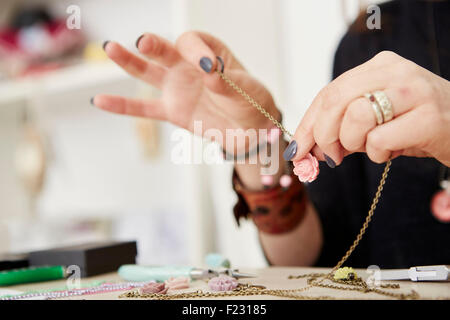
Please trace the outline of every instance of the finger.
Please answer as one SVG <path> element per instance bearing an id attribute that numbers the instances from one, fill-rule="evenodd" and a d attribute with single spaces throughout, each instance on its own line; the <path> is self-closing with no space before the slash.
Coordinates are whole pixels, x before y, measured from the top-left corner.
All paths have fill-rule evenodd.
<path id="1" fill-rule="evenodd" d="M 181 61 L 181 57 L 174 45 L 167 40 L 157 35 L 149 33 L 144 33 L 136 42 L 136 46 L 140 53 L 141 53 L 147 57 L 153 59 L 159 63 L 165 66 L 170 67 L 177 63 L 177 62 Z"/>
<path id="2" fill-rule="evenodd" d="M 218 74 L 214 72 L 217 68 L 222 67 L 216 56 L 219 56 L 222 58 L 227 73 L 234 72 L 238 72 L 243 70 L 232 70 L 241 65 L 231 56 L 231 55 L 225 45 L 213 37 L 207 34 L 199 32 L 186 32 L 176 40 L 176 47 L 183 58 L 203 74 L 203 80 L 206 87 L 212 91 L 219 94 L 226 94 L 230 92 L 230 89 L 219 76 Z"/>
<path id="3" fill-rule="evenodd" d="M 128 51 L 116 42 L 108 42 L 104 48 L 107 55 L 112 60 L 125 70 L 129 74 L 146 82 L 160 89 L 166 72 L 165 68 L 156 64 L 145 60 Z"/>
<path id="4" fill-rule="evenodd" d="M 316 157 L 319 161 L 326 161 L 324 154 L 316 144 L 311 150 L 310 153 Z M 346 151 L 345 149 L 344 151 L 344 157 L 345 157 L 355 152 Z M 365 145 L 364 148 L 359 150 L 354 151 L 356 152 L 365 152 Z"/>
<path id="5" fill-rule="evenodd" d="M 292 154 L 287 157 L 285 155 L 285 160 L 292 160 L 292 161 L 304 158 L 307 154 L 315 145 L 315 143 L 312 130 L 314 121 L 315 120 L 318 109 L 309 107 L 307 110 L 296 130 L 294 134 L 290 143 L 296 145 L 296 153 Z M 320 99 L 319 95 L 314 99 Z"/>
<path id="6" fill-rule="evenodd" d="M 424 151 L 416 148 L 411 148 L 401 151 L 398 152 L 398 154 L 395 150 L 392 154 L 391 157 L 392 160 L 394 157 L 402 156 L 400 155 L 411 157 L 434 157 L 429 153 Z"/>
<path id="7" fill-rule="evenodd" d="M 182 57 L 195 67 L 201 72 L 211 73 L 216 70 L 217 64 L 216 58 L 217 54 L 213 51 L 211 47 L 207 45 L 197 32 L 186 32 L 178 38 L 175 45 Z M 202 65 L 199 64 L 202 59 Z"/>
<path id="8" fill-rule="evenodd" d="M 161 100 L 155 99 L 148 99 L 144 100 L 121 97 L 122 96 L 105 95 L 101 94 L 94 97 L 92 103 L 101 109 L 111 112 L 119 114 L 123 114 L 133 116 L 151 118 L 161 120 L 166 120 L 165 110 L 163 104 Z"/>
<path id="9" fill-rule="evenodd" d="M 319 161 L 325 161 L 324 155 L 322 151 L 316 144 L 311 150 L 310 153 L 316 157 Z"/>
<path id="10" fill-rule="evenodd" d="M 433 135 L 433 128 L 436 124 L 431 120 L 424 116 L 422 111 L 416 109 L 395 118 L 391 121 L 376 127 L 367 134 L 366 151 L 370 159 L 378 164 L 387 161 L 393 155 L 397 155 L 395 151 L 405 150 L 401 154 L 409 154 L 407 150 L 412 149 L 420 149 L 427 144 L 428 138 Z"/>
<path id="11" fill-rule="evenodd" d="M 350 103 L 343 117 L 341 127 L 339 133 L 339 141 L 344 149 L 353 152 L 359 149 L 364 148 L 368 132 L 374 128 L 377 124 L 375 114 L 370 102 L 365 98 L 358 98 Z"/>
<path id="12" fill-rule="evenodd" d="M 404 151 L 405 150 L 400 150 L 396 151 L 393 151 L 391 154 L 391 155 L 390 159 L 392 160 L 402 155 L 403 155 Z"/>
<path id="13" fill-rule="evenodd" d="M 390 152 L 390 157 L 383 160 L 380 160 L 379 163 L 381 163 L 385 162 L 389 160 L 393 160 L 401 156 L 414 157 L 431 157 L 433 156 L 428 153 L 423 151 L 416 148 L 412 148 L 410 149 L 394 151 Z M 372 150 L 371 153 L 373 152 Z"/>

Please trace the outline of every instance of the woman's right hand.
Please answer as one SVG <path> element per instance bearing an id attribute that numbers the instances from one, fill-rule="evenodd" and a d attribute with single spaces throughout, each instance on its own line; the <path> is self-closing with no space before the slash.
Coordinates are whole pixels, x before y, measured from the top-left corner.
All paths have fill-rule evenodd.
<path id="1" fill-rule="evenodd" d="M 226 46 L 222 42 L 208 34 L 197 32 L 186 32 L 178 38 L 175 45 L 157 35 L 146 33 L 138 39 L 137 46 L 140 53 L 148 59 L 140 57 L 128 51 L 116 42 L 107 42 L 104 46 L 105 51 L 109 58 L 130 74 L 161 90 L 163 95 L 158 99 L 138 99 L 101 94 L 95 96 L 93 102 L 99 108 L 116 113 L 168 121 L 180 127 L 193 131 L 194 120 L 202 120 L 202 130 L 212 128 L 219 129 L 225 138 L 225 129 L 269 128 L 273 126 L 271 122 L 233 90 L 223 81 L 215 71 L 219 63 L 215 56 L 220 56 L 224 61 L 225 73 L 251 96 L 255 98 L 269 113 L 278 119 L 280 114 L 275 106 L 272 96 L 264 86 L 248 74 Z"/>

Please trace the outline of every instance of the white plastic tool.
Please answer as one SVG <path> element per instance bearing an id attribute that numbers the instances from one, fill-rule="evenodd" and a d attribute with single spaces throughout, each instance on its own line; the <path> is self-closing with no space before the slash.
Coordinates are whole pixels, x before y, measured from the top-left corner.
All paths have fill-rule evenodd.
<path id="1" fill-rule="evenodd" d="M 426 266 L 412 267 L 408 269 L 393 270 L 387 271 L 380 271 L 380 280 L 408 280 L 417 281 L 446 281 L 449 276 L 449 268 L 444 265 L 438 265 L 434 266 Z"/>

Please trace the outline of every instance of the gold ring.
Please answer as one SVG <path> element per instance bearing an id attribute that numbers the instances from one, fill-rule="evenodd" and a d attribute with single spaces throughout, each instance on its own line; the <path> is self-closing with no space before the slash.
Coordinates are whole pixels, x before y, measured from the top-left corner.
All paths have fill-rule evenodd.
<path id="1" fill-rule="evenodd" d="M 380 107 L 383 114 L 384 123 L 385 122 L 387 122 L 393 119 L 394 115 L 394 114 L 391 101 L 389 99 L 386 94 L 382 91 L 377 91 L 373 93 L 373 97 L 374 96 L 376 101 Z"/>
<path id="2" fill-rule="evenodd" d="M 380 105 L 379 105 L 374 96 L 372 93 L 367 93 L 363 95 L 365 96 L 369 101 L 370 102 L 375 114 L 376 118 L 377 125 L 383 124 L 384 121 L 383 116 Z"/>

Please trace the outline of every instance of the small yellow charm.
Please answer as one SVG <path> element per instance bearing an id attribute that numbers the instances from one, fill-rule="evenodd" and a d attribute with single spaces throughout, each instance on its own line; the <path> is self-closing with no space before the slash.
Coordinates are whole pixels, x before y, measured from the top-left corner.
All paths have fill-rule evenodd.
<path id="1" fill-rule="evenodd" d="M 352 280 L 357 279 L 357 275 L 353 268 L 349 267 L 344 267 L 336 270 L 336 271 L 334 274 L 334 279 L 337 280 Z"/>

